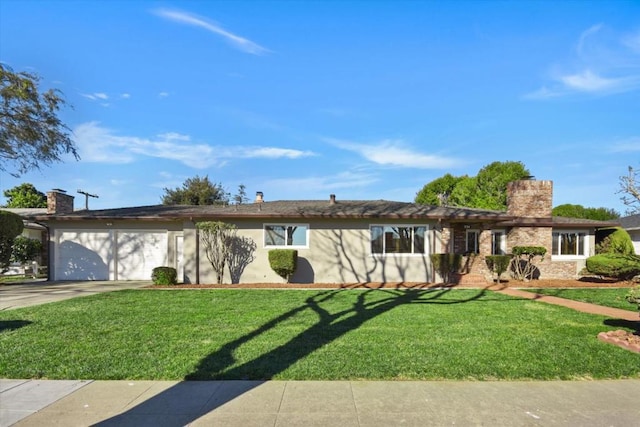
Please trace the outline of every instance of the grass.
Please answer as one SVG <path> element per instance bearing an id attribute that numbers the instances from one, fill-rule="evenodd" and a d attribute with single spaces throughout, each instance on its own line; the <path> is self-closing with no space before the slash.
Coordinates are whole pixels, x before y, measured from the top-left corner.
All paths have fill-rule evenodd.
<path id="1" fill-rule="evenodd" d="M 573 288 L 543 288 L 539 289 L 525 289 L 528 291 L 540 294 L 560 297 L 577 301 L 596 304 L 609 307 L 632 311 L 636 311 L 636 306 L 628 302 L 625 297 L 629 292 L 631 288 L 581 288 L 577 289 Z"/>
<path id="2" fill-rule="evenodd" d="M 481 380 L 512 379 L 640 378 L 640 355 L 596 340 L 598 332 L 615 329 L 604 324 L 604 318 L 533 301 L 516 299 L 482 290 L 334 290 L 330 291 L 292 290 L 129 290 L 90 296 L 44 305 L 0 312 L 0 378 L 97 379 L 273 379 L 303 380 L 392 379 L 403 380 L 476 379 Z"/>

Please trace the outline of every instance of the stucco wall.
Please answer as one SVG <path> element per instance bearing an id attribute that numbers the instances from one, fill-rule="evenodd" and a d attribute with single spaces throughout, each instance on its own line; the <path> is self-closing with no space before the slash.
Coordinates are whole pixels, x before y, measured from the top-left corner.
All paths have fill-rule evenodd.
<path id="1" fill-rule="evenodd" d="M 400 221 L 388 222 L 375 221 L 370 222 L 349 220 L 327 220 L 305 222 L 288 221 L 287 224 L 303 223 L 309 226 L 308 248 L 298 248 L 298 269 L 290 281 L 294 283 L 314 283 L 395 282 L 428 282 L 433 280 L 428 255 L 370 255 L 370 224 L 400 224 L 429 226 L 427 250 L 432 247 L 434 238 L 433 224 Z M 268 257 L 269 248 L 264 246 L 263 235 L 263 223 L 276 223 L 280 221 L 236 221 L 237 235 L 255 243 L 255 250 L 253 260 L 247 264 L 239 278 L 240 283 L 285 282 L 270 267 Z M 202 249 L 198 266 L 200 283 L 215 283 L 216 276 Z M 230 283 L 231 277 L 228 268 L 225 272 L 224 283 Z M 188 237 L 185 230 L 185 242 Z"/>

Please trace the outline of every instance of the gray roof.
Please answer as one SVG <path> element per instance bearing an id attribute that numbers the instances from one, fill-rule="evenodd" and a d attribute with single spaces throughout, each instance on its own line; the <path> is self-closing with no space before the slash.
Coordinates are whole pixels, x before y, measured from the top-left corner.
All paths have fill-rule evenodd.
<path id="1" fill-rule="evenodd" d="M 202 206 L 180 205 L 159 205 L 123 208 L 100 210 L 80 210 L 65 214 L 36 214 L 28 217 L 37 221 L 60 220 L 152 220 L 165 221 L 186 219 L 193 220 L 216 220 L 248 218 L 263 219 L 275 218 L 292 219 L 315 219 L 319 218 L 334 219 L 356 219 L 360 218 L 377 219 L 420 219 L 443 220 L 453 222 L 492 222 L 502 226 L 537 226 L 574 228 L 579 227 L 607 227 L 619 225 L 614 221 L 598 221 L 559 217 L 534 218 L 514 217 L 502 211 L 487 210 L 458 207 L 440 207 L 413 203 L 378 200 L 348 200 L 331 203 L 326 200 L 302 200 L 288 201 L 279 201 L 233 205 L 212 205 Z"/>
<path id="2" fill-rule="evenodd" d="M 626 230 L 635 230 L 640 229 L 640 214 L 634 214 L 636 215 L 631 215 L 626 217 L 620 218 L 619 222 L 622 227 Z"/>
<path id="3" fill-rule="evenodd" d="M 172 206 L 160 205 L 100 210 L 81 210 L 66 214 L 56 214 L 34 215 L 30 218 L 40 221 L 96 219 L 107 220 L 127 219 L 164 220 L 193 219 L 256 218 L 363 218 L 414 219 L 432 219 L 490 221 L 505 221 L 513 218 L 504 212 L 498 211 L 453 207 L 438 207 L 413 203 L 378 200 L 374 201 L 339 201 L 332 204 L 328 201 L 310 200 L 308 201 L 279 201 L 233 205 L 218 205 L 198 206 L 176 205 Z"/>

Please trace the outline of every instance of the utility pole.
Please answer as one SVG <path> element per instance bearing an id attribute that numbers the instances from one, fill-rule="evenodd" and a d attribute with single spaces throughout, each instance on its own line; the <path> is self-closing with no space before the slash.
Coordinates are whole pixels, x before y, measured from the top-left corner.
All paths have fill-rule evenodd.
<path id="1" fill-rule="evenodd" d="M 77 193 L 85 195 L 85 210 L 89 210 L 88 202 L 89 198 L 90 197 L 97 198 L 100 196 L 93 194 L 91 194 L 82 190 L 78 189 L 77 192 Z"/>

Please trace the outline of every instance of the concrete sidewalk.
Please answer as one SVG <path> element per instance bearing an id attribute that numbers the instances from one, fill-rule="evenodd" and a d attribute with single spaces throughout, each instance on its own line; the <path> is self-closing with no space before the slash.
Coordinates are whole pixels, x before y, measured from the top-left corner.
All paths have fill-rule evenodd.
<path id="1" fill-rule="evenodd" d="M 210 381 L 196 382 L 142 381 L 36 381 L 0 380 L 0 425 L 5 426 L 198 426 L 393 426 L 398 425 L 425 426 L 460 425 L 522 426 L 639 426 L 640 414 L 637 399 L 640 394 L 640 380 L 588 381 L 473 382 L 433 381 L 420 382 L 358 381 Z"/>
<path id="2" fill-rule="evenodd" d="M 34 281 L 29 283 L 0 286 L 0 310 L 6 310 L 54 302 L 78 297 L 119 290 L 128 289 L 137 289 L 145 286 L 152 285 L 152 281 L 93 281 L 71 282 Z"/>

